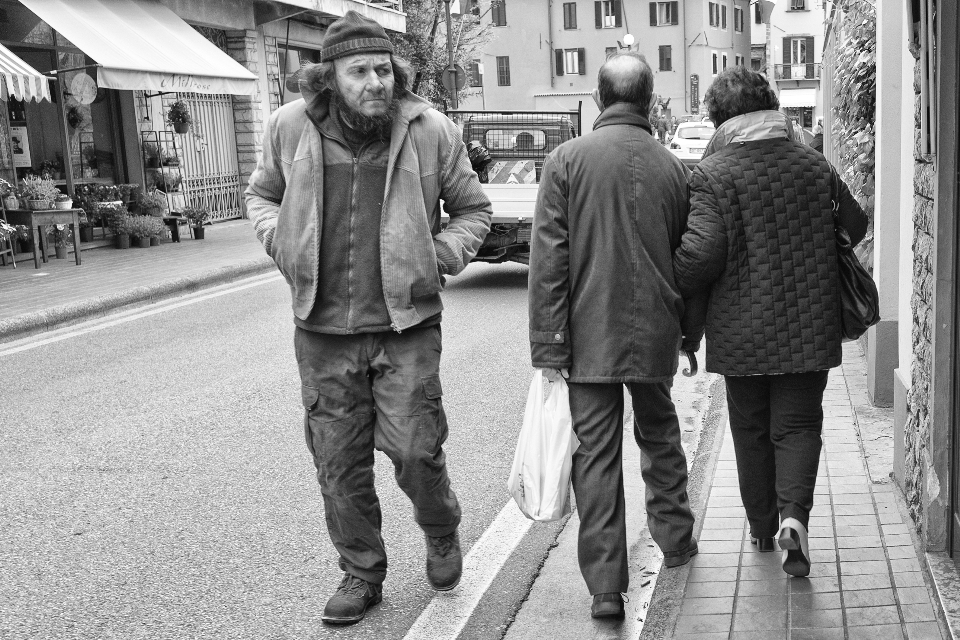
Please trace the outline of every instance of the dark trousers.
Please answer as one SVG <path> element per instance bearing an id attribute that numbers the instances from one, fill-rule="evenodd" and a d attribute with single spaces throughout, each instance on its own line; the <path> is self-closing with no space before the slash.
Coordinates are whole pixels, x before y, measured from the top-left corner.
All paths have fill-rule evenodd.
<path id="1" fill-rule="evenodd" d="M 725 377 L 730 424 L 736 455 L 741 496 L 750 525 L 751 535 L 760 539 L 776 535 L 783 518 L 795 518 L 806 527 L 812 507 L 822 441 L 821 434 L 823 421 L 822 400 L 828 377 L 828 370 L 807 373 Z"/>
<path id="2" fill-rule="evenodd" d="M 313 457 L 322 494 L 328 533 L 339 554 L 342 570 L 373 583 L 382 583 L 386 575 L 387 559 L 381 534 L 381 511 L 374 485 L 374 448 L 384 452 L 394 464 L 397 483 L 413 503 L 415 519 L 427 535 L 438 537 L 454 532 L 460 522 L 461 510 L 448 478 L 442 446 L 449 432 L 442 404 L 439 365 L 441 353 L 440 326 L 414 330 L 343 336 L 322 334 L 296 328 L 295 349 L 301 375 L 307 445 Z"/>
<path id="3" fill-rule="evenodd" d="M 591 594 L 628 591 L 628 575 L 624 491 L 622 465 L 623 413 L 623 389 L 621 384 L 584 384 L 570 383 L 569 387 L 573 426 L 580 444 L 573 457 L 572 479 L 580 520 L 578 555 L 581 572 Z M 686 490 L 688 474 L 677 415 L 670 394 L 671 383 L 629 384 L 634 412 L 634 434 L 641 451 L 641 473 L 646 486 L 646 506 L 648 526 L 652 537 L 664 553 L 686 549 L 691 542 L 694 520 Z"/>

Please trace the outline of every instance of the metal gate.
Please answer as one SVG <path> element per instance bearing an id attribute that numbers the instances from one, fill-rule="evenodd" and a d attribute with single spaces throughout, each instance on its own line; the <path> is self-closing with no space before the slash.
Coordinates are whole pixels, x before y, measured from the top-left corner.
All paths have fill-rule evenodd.
<path id="1" fill-rule="evenodd" d="M 242 217 L 242 200 L 232 100 L 230 95 L 215 95 L 188 93 L 178 93 L 177 98 L 187 102 L 194 120 L 190 134 L 178 136 L 183 145 L 181 152 L 185 192 L 188 203 L 193 206 L 205 206 L 209 208 L 212 220 L 221 220 Z"/>

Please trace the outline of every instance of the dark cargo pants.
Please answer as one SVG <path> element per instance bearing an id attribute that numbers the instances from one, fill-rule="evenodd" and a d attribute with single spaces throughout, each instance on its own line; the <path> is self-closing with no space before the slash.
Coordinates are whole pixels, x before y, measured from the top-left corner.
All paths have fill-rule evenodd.
<path id="1" fill-rule="evenodd" d="M 328 533 L 340 556 L 340 566 L 346 572 L 373 583 L 382 583 L 386 574 L 387 560 L 381 533 L 381 511 L 374 485 L 374 448 L 384 452 L 393 461 L 397 483 L 412 501 L 415 519 L 427 535 L 440 537 L 456 530 L 461 514 L 458 501 L 450 486 L 442 446 L 447 436 L 447 423 L 442 404 L 439 371 L 441 351 L 440 325 L 401 333 L 390 332 L 341 336 L 316 333 L 296 328 L 295 349 L 301 375 L 307 445 L 313 457 L 322 494 Z"/>
<path id="2" fill-rule="evenodd" d="M 580 521 L 578 556 L 581 572 L 592 596 L 599 593 L 628 592 L 628 571 L 622 455 L 624 398 L 622 384 L 570 383 L 569 388 L 573 427 L 581 444 L 573 456 L 572 479 Z M 641 450 L 641 474 L 646 487 L 647 522 L 652 537 L 664 553 L 688 548 L 692 538 L 694 520 L 687 493 L 688 470 L 682 446 L 679 422 L 670 393 L 672 382 L 650 384 L 628 383 L 634 412 L 634 435 Z"/>

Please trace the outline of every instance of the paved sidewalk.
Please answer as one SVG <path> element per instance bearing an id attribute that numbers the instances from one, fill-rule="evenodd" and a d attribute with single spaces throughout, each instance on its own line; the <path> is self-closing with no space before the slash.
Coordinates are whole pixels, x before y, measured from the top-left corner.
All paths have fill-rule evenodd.
<path id="1" fill-rule="evenodd" d="M 32 256 L 18 255 L 17 269 L 9 265 L 0 267 L 0 343 L 133 305 L 144 304 L 276 268 L 257 240 L 250 221 L 238 220 L 205 227 L 205 240 L 192 240 L 185 232 L 180 243 L 165 241 L 158 247 L 119 250 L 109 246 L 81 250 L 81 265 L 76 265 L 72 251 L 65 260 L 52 258 L 35 269 Z"/>
<path id="2" fill-rule="evenodd" d="M 704 515 L 699 554 L 691 563 L 673 638 L 705 640 L 840 639 L 908 639 L 938 640 L 943 638 L 932 599 L 911 535 L 911 523 L 901 516 L 895 485 L 871 483 L 860 442 L 844 368 L 832 370 L 824 400 L 824 444 L 814 506 L 810 521 L 810 542 L 813 565 L 810 578 L 788 578 L 780 567 L 780 553 L 759 553 L 751 543 L 739 493 L 736 462 L 728 426 L 726 431 Z M 853 353 L 845 348 L 845 361 Z"/>

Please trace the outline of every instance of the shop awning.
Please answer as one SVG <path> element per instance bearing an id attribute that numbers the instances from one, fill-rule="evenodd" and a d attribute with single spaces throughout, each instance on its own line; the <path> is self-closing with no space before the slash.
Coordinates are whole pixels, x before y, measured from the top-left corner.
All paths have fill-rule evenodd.
<path id="1" fill-rule="evenodd" d="M 0 97 L 11 96 L 19 100 L 29 100 L 34 99 L 38 101 L 42 99 L 50 100 L 49 80 L 1 44 L 0 45 L 0 74 L 3 78 L 2 88 L 6 91 L 0 91 Z"/>
<path id="2" fill-rule="evenodd" d="M 21 2 L 99 64 L 98 83 L 101 87 L 114 89 L 249 95 L 256 91 L 256 76 L 210 42 L 165 6 L 148 0 L 21 0 Z"/>
<path id="3" fill-rule="evenodd" d="M 816 88 L 802 88 L 800 89 L 782 89 L 779 96 L 780 106 L 785 108 L 815 107 L 817 101 Z"/>

